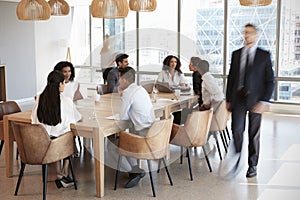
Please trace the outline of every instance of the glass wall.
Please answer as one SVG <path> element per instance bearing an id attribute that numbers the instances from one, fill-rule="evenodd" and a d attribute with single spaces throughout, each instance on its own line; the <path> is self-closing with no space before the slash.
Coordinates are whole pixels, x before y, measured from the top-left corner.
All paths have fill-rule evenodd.
<path id="1" fill-rule="evenodd" d="M 278 101 L 299 103 L 300 101 L 300 51 L 300 5 L 299 1 L 293 0 L 289 0 L 285 1 L 282 1 L 281 12 L 281 19 L 279 35 L 280 39 L 280 44 L 279 48 L 278 61 L 277 74 L 279 82 L 277 84 L 277 93 Z"/>
<path id="2" fill-rule="evenodd" d="M 89 5 L 74 8 L 74 29 L 71 42 L 73 63 L 81 69 L 85 67 L 90 70 L 80 72 L 80 75 L 93 83 L 102 82 L 101 75 L 102 69 L 114 64 L 113 57 L 115 53 L 122 52 L 129 54 L 130 66 L 134 67 L 138 73 L 137 83 L 144 80 L 155 79 L 162 66 L 163 59 L 169 54 L 179 56 L 182 63 L 182 70 L 190 81 L 191 73 L 188 68 L 190 56 L 197 56 L 209 60 L 211 73 L 220 80 L 220 85 L 225 87 L 231 60 L 231 52 L 243 46 L 243 36 L 242 32 L 245 24 L 252 23 L 258 27 L 260 35 L 258 45 L 263 48 L 270 51 L 275 73 L 276 85 L 273 98 L 276 102 L 300 103 L 300 71 L 299 67 L 300 57 L 300 2 L 295 0 L 278 1 L 274 0 L 269 6 L 253 7 L 240 6 L 239 1 L 209 0 L 191 0 L 187 1 L 177 0 L 157 1 L 157 9 L 153 12 L 135 12 L 130 10 L 128 17 L 121 19 L 99 19 L 90 17 Z M 101 53 L 104 47 L 109 46 L 111 57 Z"/>
<path id="3" fill-rule="evenodd" d="M 178 14 L 178 5 L 176 0 L 164 0 L 157 2 L 159 5 L 154 12 L 139 12 L 139 27 L 138 31 L 139 45 L 138 50 L 139 54 L 138 58 L 139 71 L 140 71 L 138 79 L 140 81 L 150 80 L 156 79 L 157 74 L 162 68 L 162 64 L 164 59 L 167 55 L 172 54 L 178 56 L 178 43 L 177 45 L 178 37 L 178 22 L 177 18 Z"/>
<path id="4" fill-rule="evenodd" d="M 182 56 L 183 54 L 188 61 L 183 64 L 187 67 L 183 71 L 188 71 L 189 58 L 193 56 L 199 56 L 200 58 L 208 60 L 210 64 L 210 72 L 214 74 L 223 74 L 223 59 L 224 29 L 224 1 L 190 0 L 192 1 L 182 1 L 181 10 L 181 36 L 182 34 L 180 50 Z"/>

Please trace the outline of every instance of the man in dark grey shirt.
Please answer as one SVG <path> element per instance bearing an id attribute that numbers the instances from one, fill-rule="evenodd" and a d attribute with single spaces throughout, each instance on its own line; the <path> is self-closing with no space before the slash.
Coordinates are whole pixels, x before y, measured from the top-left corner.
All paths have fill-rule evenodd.
<path id="1" fill-rule="evenodd" d="M 124 68 L 128 66 L 128 57 L 130 57 L 126 54 L 121 53 L 123 54 L 117 54 L 115 61 L 117 65 L 117 66 L 113 68 L 113 69 L 109 71 L 107 78 L 107 93 L 110 93 L 117 92 L 117 88 L 119 85 L 119 73 L 118 69 L 120 68 Z"/>

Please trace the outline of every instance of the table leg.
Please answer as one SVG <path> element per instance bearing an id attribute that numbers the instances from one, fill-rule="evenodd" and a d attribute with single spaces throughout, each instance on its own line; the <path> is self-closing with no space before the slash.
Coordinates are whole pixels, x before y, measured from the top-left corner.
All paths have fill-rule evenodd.
<path id="1" fill-rule="evenodd" d="M 13 139 L 12 135 L 13 133 L 9 124 L 9 120 L 8 120 L 7 116 L 4 116 L 3 122 L 4 130 L 4 139 L 5 153 L 6 171 L 6 176 L 8 177 L 12 177 L 13 173 Z"/>
<path id="2" fill-rule="evenodd" d="M 94 162 L 95 172 L 96 190 L 96 196 L 99 197 L 99 198 L 104 196 L 104 136 L 102 131 L 100 127 L 99 129 L 94 129 L 94 140 L 93 144 L 94 150 Z"/>

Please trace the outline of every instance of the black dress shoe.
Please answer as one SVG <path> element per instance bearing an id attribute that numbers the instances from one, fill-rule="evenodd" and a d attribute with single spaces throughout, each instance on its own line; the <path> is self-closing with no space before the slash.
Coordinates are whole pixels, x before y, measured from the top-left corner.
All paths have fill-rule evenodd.
<path id="1" fill-rule="evenodd" d="M 60 179 L 56 179 L 55 182 L 56 185 L 58 189 L 63 187 L 62 182 L 61 184 Z"/>
<path id="2" fill-rule="evenodd" d="M 137 185 L 142 177 L 142 175 L 141 174 L 137 174 L 136 176 L 132 178 L 125 184 L 125 188 L 131 188 Z"/>
<path id="3" fill-rule="evenodd" d="M 247 171 L 246 176 L 247 178 L 251 178 L 256 176 L 257 174 L 257 167 L 255 166 L 250 166 Z"/>
<path id="4" fill-rule="evenodd" d="M 137 176 L 138 174 L 139 176 L 140 174 L 141 178 L 145 176 L 145 170 L 144 170 L 138 167 L 140 166 L 137 165 L 135 166 L 133 166 L 131 171 L 128 172 L 130 179 L 131 179 Z"/>
<path id="5" fill-rule="evenodd" d="M 139 177 L 140 175 L 142 179 L 145 175 L 146 174 L 145 171 L 140 172 L 142 173 L 136 173 L 128 172 L 129 176 L 130 180 L 131 179 L 139 175 Z"/>

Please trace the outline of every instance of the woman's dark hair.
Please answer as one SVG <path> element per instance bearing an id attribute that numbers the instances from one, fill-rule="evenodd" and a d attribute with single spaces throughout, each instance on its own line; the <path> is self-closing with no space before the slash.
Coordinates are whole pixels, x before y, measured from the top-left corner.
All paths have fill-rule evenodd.
<path id="1" fill-rule="evenodd" d="M 71 71 L 71 73 L 69 81 L 73 81 L 75 77 L 75 71 L 74 67 L 72 63 L 67 61 L 62 61 L 58 63 L 57 63 L 55 67 L 54 66 L 54 70 L 56 70 L 63 71 L 61 70 L 65 67 L 70 67 Z"/>
<path id="2" fill-rule="evenodd" d="M 163 64 L 163 70 L 165 70 L 169 69 L 171 59 L 174 58 L 177 60 L 177 64 L 175 68 L 175 70 L 176 70 L 180 73 L 182 73 L 181 68 L 180 70 L 181 66 L 181 63 L 178 57 L 177 57 L 173 55 L 169 55 L 164 59 Z"/>
<path id="3" fill-rule="evenodd" d="M 163 65 L 162 70 L 169 70 L 169 66 L 168 63 L 169 61 L 172 57 L 172 55 L 168 55 L 163 61 Z"/>
<path id="4" fill-rule="evenodd" d="M 60 93 L 59 89 L 60 83 L 64 83 L 64 76 L 62 72 L 57 70 L 53 70 L 55 71 L 50 72 L 47 79 L 47 84 L 40 96 L 37 111 L 37 115 L 39 122 L 49 125 L 54 126 L 61 122 L 61 114 L 60 97 Z"/>

